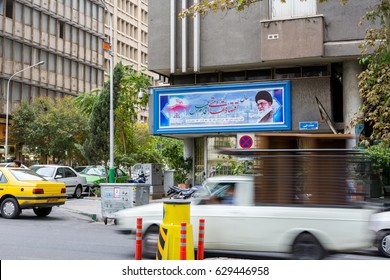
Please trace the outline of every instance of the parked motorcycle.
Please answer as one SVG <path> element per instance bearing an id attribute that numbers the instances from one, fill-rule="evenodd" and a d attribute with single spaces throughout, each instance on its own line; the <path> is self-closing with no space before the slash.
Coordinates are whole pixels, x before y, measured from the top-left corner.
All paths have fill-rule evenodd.
<path id="1" fill-rule="evenodd" d="M 176 186 L 172 186 L 168 187 L 170 188 L 167 192 L 167 196 L 171 199 L 188 199 L 196 196 L 196 193 L 201 186 L 202 188 L 201 184 L 200 186 L 194 186 L 188 189 L 186 189 Z"/>
<path id="2" fill-rule="evenodd" d="M 146 181 L 146 177 L 143 171 L 138 173 L 138 177 L 134 179 L 130 179 L 129 178 L 128 183 L 145 183 Z"/>

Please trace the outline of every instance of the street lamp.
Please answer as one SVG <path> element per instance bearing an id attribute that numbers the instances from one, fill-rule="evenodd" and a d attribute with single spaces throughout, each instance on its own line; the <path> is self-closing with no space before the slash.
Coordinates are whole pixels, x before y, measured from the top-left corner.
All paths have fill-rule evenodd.
<path id="1" fill-rule="evenodd" d="M 110 40 L 109 44 L 110 46 L 109 50 L 110 60 L 110 99 L 109 122 L 110 140 L 109 155 L 110 159 L 109 160 L 109 168 L 108 179 L 109 183 L 114 183 L 115 179 L 114 162 L 114 120 L 113 97 L 113 40 L 112 19 L 112 15 L 106 5 L 104 1 L 104 0 L 99 1 L 103 4 L 104 8 L 109 14 L 109 29 L 110 29 L 109 33 Z"/>
<path id="2" fill-rule="evenodd" d="M 8 156 L 8 131 L 9 113 L 9 90 L 10 82 L 14 76 L 21 73 L 22 72 L 34 67 L 39 66 L 45 63 L 44 61 L 41 61 L 37 63 L 23 69 L 14 73 L 8 80 L 7 84 L 6 97 L 6 124 L 5 143 L 5 152 L 4 157 L 5 161 L 7 160 Z"/>

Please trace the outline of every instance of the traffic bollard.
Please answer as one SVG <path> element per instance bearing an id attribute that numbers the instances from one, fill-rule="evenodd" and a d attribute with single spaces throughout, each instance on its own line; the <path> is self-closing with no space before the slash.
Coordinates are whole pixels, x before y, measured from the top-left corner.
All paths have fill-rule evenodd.
<path id="1" fill-rule="evenodd" d="M 137 218 L 136 231 L 136 235 L 135 252 L 135 260 L 141 260 L 142 258 L 142 218 Z"/>
<path id="2" fill-rule="evenodd" d="M 205 223 L 205 219 L 199 219 L 199 225 L 198 242 L 197 259 L 198 260 L 203 260 L 204 258 L 204 237 Z"/>
<path id="3" fill-rule="evenodd" d="M 163 210 L 163 222 L 161 223 L 158 241 L 158 246 L 156 256 L 156 260 L 180 260 L 181 258 L 180 244 L 181 238 L 181 223 L 184 222 L 187 224 L 186 231 L 186 260 L 194 260 L 194 244 L 193 239 L 192 226 L 190 223 L 190 201 L 175 200 L 164 201 Z"/>
<path id="4" fill-rule="evenodd" d="M 186 230 L 187 224 L 184 222 L 181 223 L 180 238 L 180 260 L 186 260 L 186 234 L 187 236 Z"/>

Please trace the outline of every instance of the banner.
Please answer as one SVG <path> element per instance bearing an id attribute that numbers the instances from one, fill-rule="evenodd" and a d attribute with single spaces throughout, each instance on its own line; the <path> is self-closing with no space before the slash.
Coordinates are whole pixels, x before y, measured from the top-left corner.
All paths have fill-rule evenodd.
<path id="1" fill-rule="evenodd" d="M 291 122 L 290 81 L 282 82 L 234 84 L 180 87 L 166 87 L 153 89 L 154 107 L 154 134 L 175 133 L 233 132 L 248 131 L 281 130 L 291 130 Z"/>

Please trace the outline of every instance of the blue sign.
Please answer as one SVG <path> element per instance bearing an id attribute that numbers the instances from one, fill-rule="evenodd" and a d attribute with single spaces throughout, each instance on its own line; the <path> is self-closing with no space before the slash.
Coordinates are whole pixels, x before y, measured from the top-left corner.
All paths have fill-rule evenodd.
<path id="1" fill-rule="evenodd" d="M 299 125 L 299 129 L 302 130 L 317 130 L 318 128 L 318 123 L 317 121 L 313 121 L 311 122 L 300 122 Z"/>
<path id="2" fill-rule="evenodd" d="M 290 81 L 277 82 L 258 82 L 238 84 L 213 85 L 201 86 L 163 87 L 153 89 L 153 103 L 154 125 L 153 130 L 154 134 L 202 133 L 207 132 L 242 132 L 274 130 L 291 130 L 291 122 Z"/>

